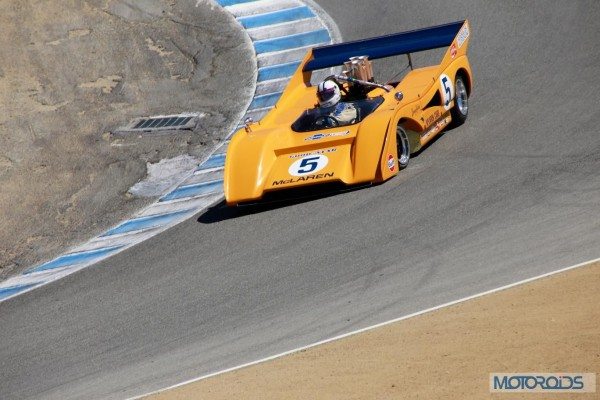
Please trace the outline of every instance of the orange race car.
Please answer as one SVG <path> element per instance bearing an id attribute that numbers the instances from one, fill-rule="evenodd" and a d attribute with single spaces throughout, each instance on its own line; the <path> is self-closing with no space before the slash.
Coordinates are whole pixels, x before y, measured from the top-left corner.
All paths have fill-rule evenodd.
<path id="1" fill-rule="evenodd" d="M 377 183 L 388 180 L 408 165 L 411 153 L 418 151 L 448 126 L 462 124 L 468 116 L 468 100 L 472 87 L 471 68 L 466 54 L 470 36 L 469 21 L 459 22 L 357 41 L 310 49 L 274 108 L 258 123 L 248 120 L 245 127 L 233 136 L 226 155 L 224 185 L 226 204 L 234 205 L 264 201 L 276 194 L 294 198 L 310 191 L 323 192 L 333 186 L 346 186 Z M 371 60 L 407 54 L 410 70 L 400 82 L 377 83 L 373 76 Z M 414 69 L 410 53 L 448 47 L 440 64 Z M 312 73 L 334 67 L 343 67 L 343 72 L 331 75 L 316 85 L 311 84 Z"/>

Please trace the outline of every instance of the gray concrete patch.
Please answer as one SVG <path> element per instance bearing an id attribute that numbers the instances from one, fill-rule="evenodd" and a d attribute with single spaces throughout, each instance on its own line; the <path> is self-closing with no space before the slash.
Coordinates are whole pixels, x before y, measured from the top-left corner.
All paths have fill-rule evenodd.
<path id="1" fill-rule="evenodd" d="M 252 97 L 256 71 L 252 48 L 248 39 L 231 16 L 212 2 L 149 0 L 138 1 L 96 0 L 59 2 L 26 1 L 0 3 L 0 109 L 0 222 L 0 280 L 35 263 L 52 257 L 71 245 L 97 234 L 151 201 L 132 196 L 127 190 L 146 175 L 146 164 L 183 155 L 200 159 L 231 131 Z M 205 113 L 195 129 L 174 134 L 120 136 L 112 133 L 135 117 L 184 113 Z"/>
<path id="2" fill-rule="evenodd" d="M 165 193 L 171 188 L 175 186 L 185 179 L 194 168 L 198 165 L 199 160 L 187 155 L 183 155 L 168 159 L 164 159 L 156 163 L 148 163 L 147 168 L 148 173 L 146 177 L 131 187 L 128 192 L 137 197 L 155 197 Z"/>

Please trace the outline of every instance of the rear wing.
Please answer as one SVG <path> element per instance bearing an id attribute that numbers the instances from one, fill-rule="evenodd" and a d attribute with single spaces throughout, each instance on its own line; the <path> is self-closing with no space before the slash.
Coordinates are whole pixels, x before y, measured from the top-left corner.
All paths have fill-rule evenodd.
<path id="1" fill-rule="evenodd" d="M 410 53 L 423 51 L 450 46 L 456 38 L 459 49 L 469 36 L 469 30 L 468 21 L 464 20 L 447 24 L 388 35 L 372 38 L 319 47 L 312 49 L 312 59 L 303 65 L 303 73 L 342 65 L 351 57 L 359 55 L 367 55 L 370 60 L 383 58 L 397 55 L 408 54 L 410 63 Z"/>

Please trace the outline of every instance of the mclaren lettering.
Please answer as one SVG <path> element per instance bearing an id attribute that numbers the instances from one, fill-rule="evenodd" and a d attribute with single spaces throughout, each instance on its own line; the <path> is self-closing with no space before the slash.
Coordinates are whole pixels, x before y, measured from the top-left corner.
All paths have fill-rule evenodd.
<path id="1" fill-rule="evenodd" d="M 317 174 L 288 179 L 275 181 L 272 184 L 272 186 L 276 186 L 292 184 L 301 182 L 314 181 L 322 179 L 335 177 L 333 172 L 331 173 Z"/>

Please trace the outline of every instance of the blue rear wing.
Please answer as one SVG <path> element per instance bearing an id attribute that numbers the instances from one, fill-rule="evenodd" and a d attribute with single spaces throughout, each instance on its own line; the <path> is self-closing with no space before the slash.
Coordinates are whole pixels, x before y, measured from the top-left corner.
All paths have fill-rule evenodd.
<path id="1" fill-rule="evenodd" d="M 447 24 L 388 35 L 373 38 L 319 47 L 312 49 L 313 57 L 303 68 L 304 72 L 312 71 L 341 65 L 351 57 L 367 55 L 371 60 L 450 46 L 463 25 L 465 20 Z"/>

